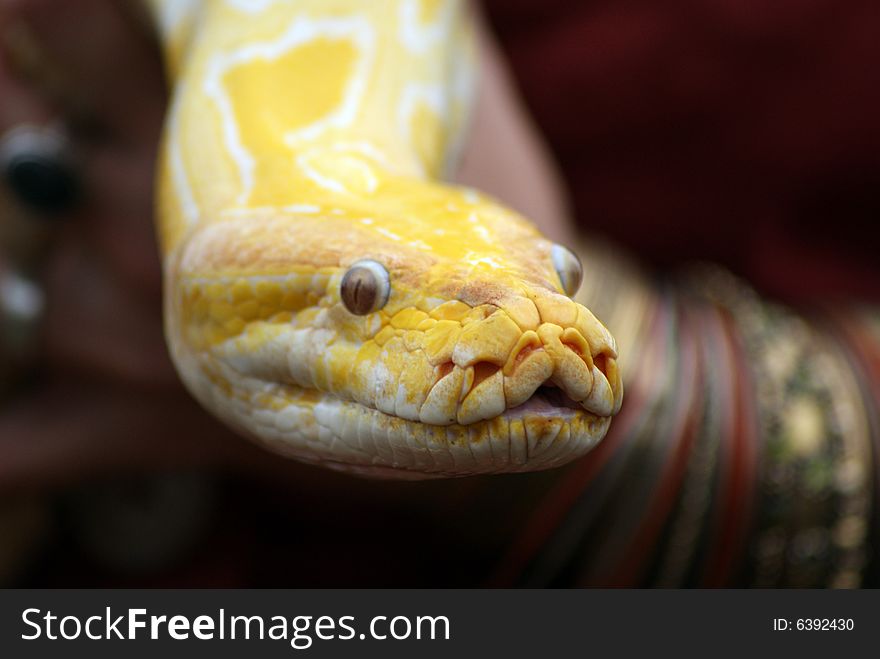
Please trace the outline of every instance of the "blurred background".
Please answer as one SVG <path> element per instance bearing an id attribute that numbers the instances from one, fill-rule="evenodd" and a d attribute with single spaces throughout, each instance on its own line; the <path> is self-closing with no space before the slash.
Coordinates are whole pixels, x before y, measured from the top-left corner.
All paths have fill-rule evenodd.
<path id="1" fill-rule="evenodd" d="M 880 292 L 877 219 L 880 212 L 880 126 L 876 120 L 880 91 L 879 5 L 868 0 L 763 2 L 759 0 L 587 1 L 487 0 L 488 13 L 528 105 L 561 166 L 580 226 L 611 236 L 651 265 L 666 268 L 694 259 L 718 261 L 768 293 L 792 301 L 813 302 L 821 297 L 862 296 L 876 301 Z"/>
<path id="2" fill-rule="evenodd" d="M 828 483 L 815 486 L 824 519 L 804 522 L 786 498 L 803 494 L 793 483 L 822 481 L 818 461 L 798 463 L 778 479 L 760 466 L 763 430 L 755 432 L 754 497 L 748 481 L 725 480 L 725 465 L 749 451 L 726 453 L 746 431 L 716 429 L 694 411 L 707 445 L 717 441 L 699 522 L 680 553 L 672 531 L 688 519 L 687 476 L 669 491 L 670 509 L 645 513 L 664 485 L 631 501 L 617 491 L 662 469 L 620 459 L 621 476 L 606 476 L 615 456 L 589 457 L 571 469 L 542 474 L 403 484 L 364 481 L 279 460 L 240 440 L 208 418 L 181 390 L 163 350 L 158 264 L 152 233 L 152 169 L 165 100 L 158 48 L 138 17 L 111 0 L 3 0 L 0 11 L 7 60 L 0 67 L 0 132 L 24 121 L 51 123 L 63 107 L 79 147 L 84 203 L 67 217 L 34 220 L 6 191 L 0 198 L 0 266 L 38 278 L 10 247 L 24 233 L 46 292 L 46 321 L 33 347 L 41 366 L 0 397 L 0 584 L 24 586 L 231 586 L 694 585 L 858 585 L 876 574 L 876 371 L 866 367 L 844 396 L 867 421 L 833 446 L 862 445 L 823 453 Z M 783 302 L 800 318 L 880 305 L 880 4 L 867 0 L 607 0 L 486 0 L 482 6 L 529 111 L 559 165 L 580 237 L 612 241 L 633 258 L 605 264 L 612 276 L 625 269 L 655 296 L 691 261 L 710 262 L 729 271 L 761 299 Z M 856 370 L 877 352 L 874 315 L 843 323 L 860 337 L 848 363 Z M 695 465 L 702 459 L 698 441 L 668 439 L 668 464 Z M 636 376 L 624 418 L 651 418 Z M 742 327 L 744 341 L 718 339 L 728 348 L 746 345 L 735 369 L 763 354 Z M 49 72 L 33 83 L 32 41 L 48 49 Z M 729 362 L 696 342 L 694 353 L 706 349 L 702 379 Z M 612 565 L 611 554 L 638 558 L 609 570 L 574 568 L 572 564 Z M 617 422 L 609 446 L 624 446 L 633 423 Z M 738 328 L 734 306 L 712 319 L 720 328 Z M 656 326 L 644 318 L 633 339 L 641 349 Z M 662 354 L 689 355 L 684 330 Z M 841 388 L 833 382 L 816 384 L 815 400 Z M 646 519 L 642 530 L 614 526 L 624 519 Z M 737 555 L 720 560 L 721 546 L 738 546 Z M 831 401 L 827 418 L 847 417 Z M 687 399 L 688 411 L 707 404 Z M 746 420 L 742 405 L 729 412 Z M 741 495 L 742 506 L 725 502 Z"/>

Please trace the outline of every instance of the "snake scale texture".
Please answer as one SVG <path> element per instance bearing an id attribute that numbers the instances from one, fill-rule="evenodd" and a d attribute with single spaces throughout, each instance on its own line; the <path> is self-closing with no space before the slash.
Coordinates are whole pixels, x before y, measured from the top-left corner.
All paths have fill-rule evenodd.
<path id="1" fill-rule="evenodd" d="M 476 87 L 476 25 L 466 3 L 451 0 L 152 0 L 149 4 L 161 32 L 172 92 L 159 166 L 158 208 L 165 277 L 165 323 L 172 356 L 185 384 L 203 405 L 234 428 L 274 451 L 308 462 L 377 477 L 418 478 L 535 470 L 561 465 L 587 452 L 603 438 L 623 399 L 615 340 L 587 308 L 572 300 L 581 279 L 581 265 L 570 251 L 545 239 L 530 222 L 481 192 L 444 183 L 463 144 Z"/>

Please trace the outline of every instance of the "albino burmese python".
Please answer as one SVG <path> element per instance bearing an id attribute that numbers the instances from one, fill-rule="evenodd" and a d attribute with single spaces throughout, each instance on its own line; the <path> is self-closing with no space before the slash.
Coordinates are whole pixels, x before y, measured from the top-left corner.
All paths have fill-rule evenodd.
<path id="1" fill-rule="evenodd" d="M 604 436 L 623 399 L 615 341 L 588 309 L 572 300 L 580 282 L 581 266 L 572 252 L 543 238 L 531 223 L 483 194 L 437 181 L 450 168 L 463 139 L 474 86 L 475 28 L 465 5 L 455 0 L 151 0 L 162 35 L 173 92 L 159 170 L 159 214 L 166 278 L 166 327 L 173 358 L 185 383 L 204 406 L 241 432 L 288 456 L 364 474 L 406 478 L 534 470 L 560 465 L 585 453 Z"/>

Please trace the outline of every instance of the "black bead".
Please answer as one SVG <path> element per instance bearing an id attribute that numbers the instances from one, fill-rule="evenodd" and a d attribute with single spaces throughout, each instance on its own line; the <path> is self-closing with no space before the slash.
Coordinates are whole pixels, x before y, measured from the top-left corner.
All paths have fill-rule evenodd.
<path id="1" fill-rule="evenodd" d="M 59 214 L 72 209 L 80 198 L 80 185 L 73 167 L 62 159 L 38 152 L 23 152 L 12 156 L 5 165 L 3 174 L 8 188 L 21 203 L 38 213 L 50 216 Z"/>

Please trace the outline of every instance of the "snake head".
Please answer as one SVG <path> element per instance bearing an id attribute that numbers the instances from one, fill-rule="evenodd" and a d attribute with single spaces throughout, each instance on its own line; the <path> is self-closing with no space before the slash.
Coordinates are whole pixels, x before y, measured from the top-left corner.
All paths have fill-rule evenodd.
<path id="1" fill-rule="evenodd" d="M 576 257 L 541 236 L 529 222 L 480 194 L 439 185 L 421 184 L 417 195 L 399 191 L 371 201 L 369 208 L 316 208 L 308 213 L 263 211 L 233 215 L 198 230 L 175 256 L 168 273 L 168 333 L 180 374 L 199 400 L 227 422 L 276 451 L 304 460 L 368 475 L 408 478 L 538 470 L 561 465 L 586 453 L 603 438 L 623 399 L 614 338 L 587 308 L 571 299 L 578 280 Z"/>

